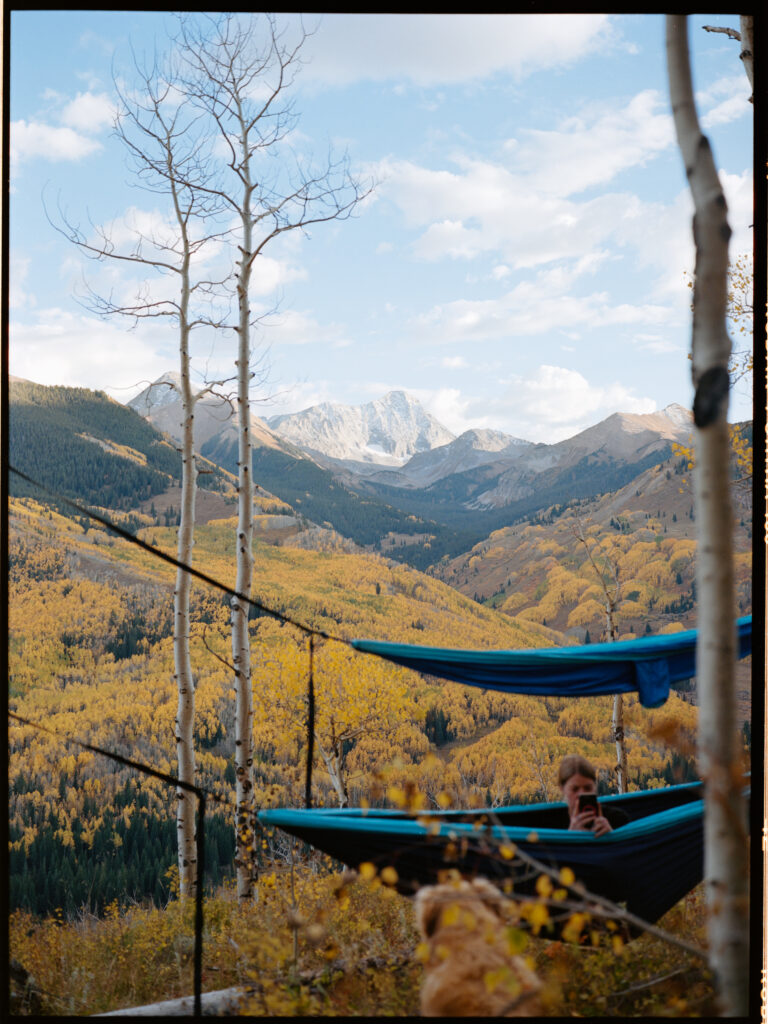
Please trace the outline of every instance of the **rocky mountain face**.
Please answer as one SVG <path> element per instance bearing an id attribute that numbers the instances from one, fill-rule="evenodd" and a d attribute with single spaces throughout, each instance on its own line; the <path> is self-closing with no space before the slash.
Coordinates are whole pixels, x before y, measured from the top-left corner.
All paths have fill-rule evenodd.
<path id="1" fill-rule="evenodd" d="M 180 443 L 182 435 L 182 408 L 179 372 L 169 370 L 129 402 L 128 406 L 150 422 L 157 430 L 165 432 Z M 194 413 L 194 432 L 195 444 L 198 450 L 213 438 L 219 436 L 223 439 L 236 439 L 238 429 L 233 404 L 223 398 L 213 394 L 206 394 L 196 401 Z M 264 420 L 253 414 L 251 418 L 252 441 L 257 446 L 264 446 L 297 454 L 291 446 L 286 444 L 270 430 Z M 192 388 L 194 393 L 199 393 L 199 389 Z"/>
<path id="2" fill-rule="evenodd" d="M 269 417 L 266 423 L 276 434 L 305 450 L 345 462 L 360 463 L 364 466 L 401 466 L 417 453 L 425 452 L 454 440 L 454 436 L 423 408 L 417 400 L 402 391 L 392 391 L 382 398 L 360 406 L 350 406 L 326 403 L 296 413 Z"/>
<path id="3" fill-rule="evenodd" d="M 473 429 L 467 431 L 448 443 L 414 455 L 399 469 L 379 469 L 366 471 L 365 475 L 369 481 L 397 487 L 427 487 L 443 478 L 468 471 L 487 464 L 496 462 L 501 458 L 514 461 L 532 447 L 533 443 L 513 437 L 502 432 L 485 429 Z"/>
<path id="4" fill-rule="evenodd" d="M 615 414 L 569 439 L 553 445 L 534 445 L 506 467 L 500 459 L 493 468 L 500 470 L 488 487 L 478 489 L 472 497 L 471 506 L 477 508 L 496 508 L 529 496 L 546 481 L 549 485 L 580 467 L 591 472 L 623 464 L 629 466 L 651 459 L 655 453 L 662 454 L 672 442 L 688 443 L 692 428 L 691 412 L 676 404 L 672 404 L 663 410 L 649 414 Z"/>

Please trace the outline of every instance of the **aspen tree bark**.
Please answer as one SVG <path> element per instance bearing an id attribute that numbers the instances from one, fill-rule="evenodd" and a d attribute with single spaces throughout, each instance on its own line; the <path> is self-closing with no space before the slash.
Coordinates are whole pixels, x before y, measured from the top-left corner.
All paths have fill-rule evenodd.
<path id="1" fill-rule="evenodd" d="M 753 16 L 740 15 L 740 38 L 741 44 L 740 58 L 743 63 L 745 71 L 754 95 L 754 20 Z M 753 96 L 749 99 L 753 101 Z"/>
<path id="2" fill-rule="evenodd" d="M 252 237 L 250 160 L 245 122 L 241 112 L 239 117 L 243 150 L 242 235 L 241 258 L 236 278 L 239 315 L 238 338 L 238 510 L 236 556 L 237 566 L 236 589 L 239 594 L 250 595 L 253 581 L 253 498 L 250 396 L 250 314 L 249 291 L 252 262 Z M 249 604 L 239 599 L 231 601 L 232 651 L 235 674 L 236 704 L 236 741 L 235 762 L 236 784 L 236 850 L 237 894 L 240 899 L 251 898 L 252 891 L 254 851 L 253 760 L 253 705 L 249 623 Z"/>
<path id="3" fill-rule="evenodd" d="M 173 286 L 150 286 L 149 279 L 140 283 L 135 301 L 120 305 L 90 289 L 90 308 L 101 316 L 123 315 L 137 321 L 154 318 L 165 319 L 178 329 L 180 380 L 178 388 L 183 403 L 181 499 L 177 560 L 190 565 L 193 549 L 197 472 L 193 428 L 195 402 L 212 388 L 211 384 L 194 396 L 190 379 L 190 339 L 197 327 L 220 328 L 223 321 L 213 312 L 224 282 L 209 280 L 205 270 L 207 247 L 220 242 L 228 230 L 215 230 L 220 210 L 214 196 L 197 186 L 209 173 L 194 114 L 173 89 L 171 65 L 143 70 L 136 64 L 136 78 L 130 94 L 114 82 L 119 104 L 113 132 L 127 153 L 136 180 L 149 191 L 166 197 L 170 206 L 163 224 L 149 231 L 133 230 L 132 244 L 118 250 L 108 232 L 95 228 L 95 239 L 89 239 L 62 216 L 64 227 L 54 224 L 85 255 L 96 261 L 113 260 L 158 278 L 173 278 Z M 191 785 L 195 784 L 194 717 L 194 683 L 190 653 L 190 574 L 178 569 L 175 583 L 173 632 L 174 672 L 178 702 L 174 731 L 178 779 Z M 195 823 L 196 803 L 184 789 L 177 789 L 177 826 L 180 896 L 194 896 L 197 879 L 197 863 Z M 192 257 L 198 258 L 198 275 L 192 280 Z"/>
<path id="4" fill-rule="evenodd" d="M 677 138 L 694 202 L 693 232 L 696 249 L 692 336 L 692 361 L 695 462 L 694 487 L 697 527 L 697 575 L 698 609 L 697 679 L 699 695 L 698 765 L 705 785 L 704 870 L 708 909 L 709 953 L 723 1016 L 746 1016 L 748 1012 L 749 953 L 748 940 L 748 866 L 746 812 L 740 775 L 734 683 L 736 652 L 732 539 L 732 514 L 729 489 L 730 451 L 727 418 L 731 345 L 725 322 L 729 231 L 727 208 L 709 143 L 700 130 L 693 94 L 687 38 L 687 19 L 683 16 L 666 16 L 666 42 L 670 97 Z"/>
<path id="5" fill-rule="evenodd" d="M 190 566 L 193 552 L 197 475 L 193 428 L 194 424 L 194 400 L 191 387 L 189 349 L 189 247 L 185 224 L 174 188 L 174 203 L 184 243 L 181 273 L 181 292 L 179 310 L 180 356 L 180 385 L 182 405 L 182 467 L 180 517 L 177 544 L 177 557 L 179 562 Z M 178 568 L 174 593 L 174 664 L 178 698 L 175 732 L 178 780 L 195 785 L 194 717 L 195 710 L 194 685 L 190 653 L 190 601 L 191 579 L 190 574 Z M 181 897 L 192 896 L 198 883 L 195 822 L 195 801 L 189 791 L 177 789 L 177 814 L 178 860 Z"/>
<path id="6" fill-rule="evenodd" d="M 306 38 L 302 29 L 296 44 L 286 45 L 272 15 L 220 16 L 204 16 L 200 23 L 182 15 L 179 38 L 180 52 L 189 72 L 183 90 L 209 119 L 220 141 L 225 167 L 207 183 L 211 194 L 227 206 L 238 224 L 237 257 L 232 275 L 237 297 L 237 333 L 238 517 L 236 532 L 236 591 L 249 598 L 253 584 L 253 493 L 250 394 L 252 383 L 252 338 L 254 323 L 250 300 L 251 281 L 265 247 L 283 232 L 349 216 L 364 194 L 343 163 L 329 163 L 316 174 L 295 160 L 283 144 L 297 120 L 286 94 L 300 63 L 299 52 Z M 252 896 L 255 873 L 255 815 L 253 775 L 253 701 L 248 602 L 232 599 L 231 629 L 236 698 L 235 755 L 236 785 L 236 827 L 235 856 L 238 898 L 247 899 Z"/>

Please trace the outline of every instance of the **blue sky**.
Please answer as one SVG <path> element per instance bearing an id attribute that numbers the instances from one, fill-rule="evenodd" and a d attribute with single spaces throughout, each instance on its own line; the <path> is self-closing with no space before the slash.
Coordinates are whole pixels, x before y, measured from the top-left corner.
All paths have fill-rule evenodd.
<path id="1" fill-rule="evenodd" d="M 353 170 L 378 184 L 353 219 L 283 236 L 265 251 L 251 293 L 256 310 L 277 309 L 255 340 L 268 376 L 253 389 L 260 415 L 294 411 L 325 400 L 358 405 L 398 387 L 414 395 L 452 432 L 487 426 L 533 441 L 555 442 L 617 412 L 650 412 L 674 402 L 691 407 L 689 294 L 684 273 L 692 271 L 691 203 L 668 109 L 662 16 L 512 15 L 311 15 L 304 66 L 292 94 L 300 121 L 289 142 L 302 155 L 348 151 Z M 82 225 L 153 223 L 166 215 L 161 198 L 134 187 L 122 148 L 110 135 L 113 72 L 130 81 L 130 53 L 166 49 L 170 14 L 78 11 L 14 11 L 11 16 L 10 373 L 39 382 L 101 388 L 122 402 L 178 362 L 172 325 L 100 320 L 80 305 L 84 278 L 98 291 L 135 286 L 122 270 L 86 262 L 47 222 L 41 197 Z M 689 17 L 689 33 L 699 114 L 712 144 L 729 206 L 732 257 L 752 251 L 752 107 L 736 41 L 702 30 L 703 24 L 738 27 L 738 16 Z M 196 377 L 230 375 L 236 355 L 233 333 L 196 339 Z M 730 419 L 751 418 L 751 395 L 743 389 L 732 394 Z"/>

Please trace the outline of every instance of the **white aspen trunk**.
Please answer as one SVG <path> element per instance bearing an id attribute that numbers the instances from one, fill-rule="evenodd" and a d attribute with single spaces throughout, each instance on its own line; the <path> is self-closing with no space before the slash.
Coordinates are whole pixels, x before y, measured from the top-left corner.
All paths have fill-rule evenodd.
<path id="1" fill-rule="evenodd" d="M 242 241 L 237 286 L 239 316 L 238 337 L 238 515 L 236 552 L 237 568 L 236 591 L 250 597 L 253 575 L 253 557 L 252 553 L 253 519 L 252 449 L 250 429 L 250 314 L 249 291 L 252 263 L 252 239 L 250 157 L 245 119 L 238 103 L 243 164 Z M 249 628 L 249 604 L 232 599 L 232 652 L 235 671 L 236 707 L 235 740 L 236 803 L 236 866 L 238 899 L 251 898 L 254 869 L 253 778 L 253 707 Z"/>
<path id="2" fill-rule="evenodd" d="M 693 229 L 696 246 L 692 341 L 695 451 L 694 488 L 697 528 L 697 577 L 698 609 L 697 682 L 700 700 L 698 750 L 700 773 L 705 785 L 704 872 L 708 906 L 709 958 L 715 976 L 721 1015 L 746 1016 L 748 1012 L 749 955 L 748 852 L 745 803 L 742 797 L 735 710 L 734 670 L 736 655 L 732 537 L 732 514 L 729 488 L 730 450 L 727 420 L 730 344 L 725 324 L 729 236 L 726 206 L 709 143 L 700 130 L 694 101 L 687 42 L 687 18 L 667 15 L 667 54 L 671 101 L 676 132 L 695 206 Z"/>
<path id="3" fill-rule="evenodd" d="M 340 808 L 348 807 L 349 799 L 343 767 L 343 760 L 339 750 L 334 748 L 330 754 L 326 754 L 315 735 L 315 744 L 325 764 L 333 787 L 339 801 Z"/>
<path id="4" fill-rule="evenodd" d="M 617 761 L 616 768 L 618 793 L 627 793 L 627 781 L 628 765 L 624 734 L 623 699 L 622 694 L 614 694 L 612 717 L 612 733 L 615 744 Z"/>
<path id="5" fill-rule="evenodd" d="M 183 83 L 187 94 L 219 134 L 229 185 L 217 176 L 208 193 L 240 219 L 239 255 L 233 277 L 238 301 L 238 359 L 238 518 L 236 538 L 236 590 L 247 599 L 231 601 L 232 656 L 235 677 L 236 865 L 238 898 L 245 899 L 252 895 L 254 874 L 253 699 L 248 613 L 253 580 L 253 493 L 249 389 L 251 384 L 250 343 L 251 312 L 248 292 L 255 259 L 272 239 L 282 233 L 349 216 L 362 197 L 361 189 L 343 165 L 330 164 L 316 176 L 305 168 L 289 169 L 283 162 L 263 160 L 257 169 L 266 171 L 266 180 L 261 180 L 250 162 L 257 156 L 269 157 L 271 148 L 282 143 L 295 123 L 291 102 L 281 102 L 281 94 L 291 86 L 300 62 L 299 53 L 306 37 L 302 29 L 294 47 L 285 46 L 272 14 L 240 20 L 231 12 L 214 21 L 211 38 L 182 17 L 180 25 L 181 53 L 189 75 Z"/>
<path id="6" fill-rule="evenodd" d="M 191 576 L 178 568 L 174 596 L 174 660 L 178 699 L 175 729 L 179 780 L 195 784 L 194 717 L 195 706 L 194 687 L 190 655 L 190 600 Z M 177 548 L 178 561 L 191 565 L 194 540 L 196 485 L 196 463 L 193 432 L 194 404 L 190 383 L 187 316 L 189 293 L 189 258 L 187 254 L 182 273 L 182 287 L 180 333 L 180 370 L 183 417 L 182 430 L 182 469 L 180 517 Z M 177 816 L 178 858 L 181 898 L 194 895 L 197 878 L 197 864 L 195 834 L 195 801 L 191 793 L 177 789 Z"/>
<path id="7" fill-rule="evenodd" d="M 740 35 L 741 47 L 740 58 L 742 61 L 751 87 L 754 91 L 754 17 L 741 15 L 740 18 Z"/>
<path id="8" fill-rule="evenodd" d="M 627 793 L 628 769 L 628 762 L 624 736 L 623 695 L 615 694 L 613 699 L 612 718 L 612 736 L 615 744 L 617 761 L 615 769 L 617 780 L 617 789 L 619 793 Z M 614 566 L 614 571 L 616 578 L 616 592 L 613 600 L 608 596 L 607 586 L 603 585 L 606 596 L 606 617 L 609 641 L 616 642 L 617 636 L 614 614 L 615 604 L 618 600 L 618 569 Z"/>

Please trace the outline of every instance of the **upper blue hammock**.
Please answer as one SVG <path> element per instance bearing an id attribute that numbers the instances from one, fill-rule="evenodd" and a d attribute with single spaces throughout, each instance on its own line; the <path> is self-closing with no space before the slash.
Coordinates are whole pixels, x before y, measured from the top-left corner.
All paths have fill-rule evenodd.
<path id="1" fill-rule="evenodd" d="M 638 692 L 641 705 L 651 708 L 658 707 L 666 701 L 672 683 L 696 676 L 696 654 L 697 630 L 693 629 L 673 634 L 650 636 L 636 640 L 578 646 L 524 650 L 474 650 L 431 647 L 355 639 L 351 645 L 359 651 L 371 653 L 420 672 L 479 687 L 523 694 L 573 697 Z M 751 652 L 752 615 L 737 619 L 738 657 L 743 658 Z"/>

